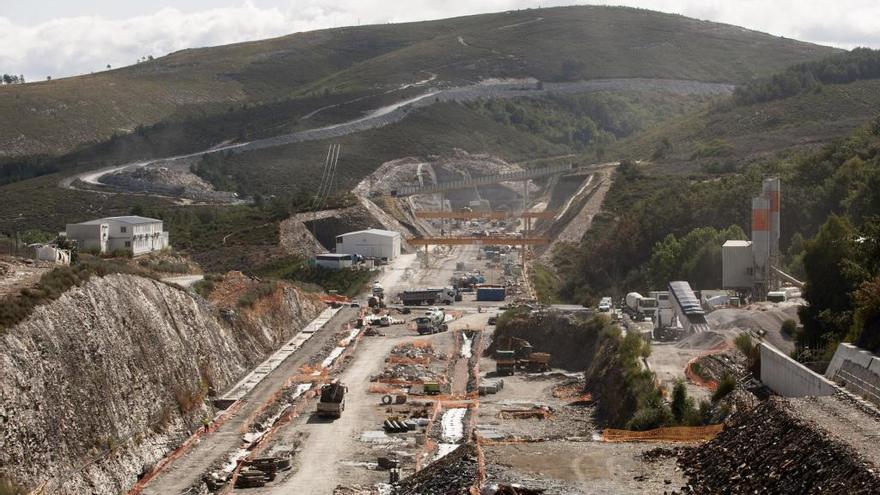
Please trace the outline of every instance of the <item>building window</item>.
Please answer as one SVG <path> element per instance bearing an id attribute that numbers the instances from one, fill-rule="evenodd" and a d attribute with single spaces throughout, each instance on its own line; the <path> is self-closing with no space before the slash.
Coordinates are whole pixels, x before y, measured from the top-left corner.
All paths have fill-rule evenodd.
<path id="1" fill-rule="evenodd" d="M 129 241 L 125 241 L 125 247 L 131 247 L 131 242 Z"/>
<path id="2" fill-rule="evenodd" d="M 122 233 L 126 233 L 127 231 L 127 227 L 123 226 L 120 227 L 120 232 Z"/>

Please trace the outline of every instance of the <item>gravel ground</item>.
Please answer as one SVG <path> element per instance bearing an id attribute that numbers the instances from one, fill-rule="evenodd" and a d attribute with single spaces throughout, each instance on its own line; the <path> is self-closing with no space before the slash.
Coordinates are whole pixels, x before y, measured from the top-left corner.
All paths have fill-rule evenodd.
<path id="1" fill-rule="evenodd" d="M 487 483 L 520 483 L 528 487 L 545 489 L 547 495 L 610 494 L 650 493 L 659 494 L 684 486 L 684 479 L 673 458 L 663 458 L 649 463 L 642 459 L 642 453 L 659 445 L 653 444 L 550 441 L 546 442 L 485 446 Z"/>

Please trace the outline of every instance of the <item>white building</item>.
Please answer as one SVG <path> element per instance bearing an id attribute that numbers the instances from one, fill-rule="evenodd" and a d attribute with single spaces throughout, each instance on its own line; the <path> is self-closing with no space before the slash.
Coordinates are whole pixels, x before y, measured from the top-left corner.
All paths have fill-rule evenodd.
<path id="1" fill-rule="evenodd" d="M 375 229 L 361 230 L 340 235 L 336 237 L 336 253 L 357 254 L 366 257 L 381 258 L 392 260 L 400 255 L 402 239 L 400 233 L 392 231 Z"/>
<path id="2" fill-rule="evenodd" d="M 105 253 L 121 250 L 129 251 L 135 256 L 162 250 L 169 247 L 168 231 L 163 231 L 163 222 L 160 220 L 137 216 L 122 216 L 118 217 L 110 217 L 74 224 L 66 224 L 66 234 L 68 238 L 77 241 L 79 249 L 84 251 L 93 250 Z"/>
<path id="3" fill-rule="evenodd" d="M 353 256 L 350 254 L 343 254 L 325 253 L 316 255 L 316 265 L 325 269 L 338 270 L 346 268 L 350 268 L 353 264 Z"/>

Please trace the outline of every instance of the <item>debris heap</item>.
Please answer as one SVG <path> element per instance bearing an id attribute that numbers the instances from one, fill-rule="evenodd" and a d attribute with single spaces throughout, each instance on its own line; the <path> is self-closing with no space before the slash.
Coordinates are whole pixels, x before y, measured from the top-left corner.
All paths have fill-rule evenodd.
<path id="1" fill-rule="evenodd" d="M 404 479 L 397 484 L 395 494 L 400 495 L 465 495 L 469 493 L 469 489 L 476 482 L 478 475 L 478 465 L 476 447 L 472 444 L 466 444 L 459 447 L 454 451 L 436 462 L 409 477 Z"/>
<path id="2" fill-rule="evenodd" d="M 738 413 L 732 419 L 732 424 L 714 439 L 700 446 L 682 450 L 678 460 L 689 480 L 689 485 L 682 492 L 703 494 L 716 493 L 739 494 L 770 493 L 786 494 L 831 493 L 863 494 L 880 493 L 880 480 L 873 465 L 863 460 L 848 446 L 835 441 L 817 427 L 797 417 L 783 399 L 774 398 L 766 401 L 751 411 Z"/>

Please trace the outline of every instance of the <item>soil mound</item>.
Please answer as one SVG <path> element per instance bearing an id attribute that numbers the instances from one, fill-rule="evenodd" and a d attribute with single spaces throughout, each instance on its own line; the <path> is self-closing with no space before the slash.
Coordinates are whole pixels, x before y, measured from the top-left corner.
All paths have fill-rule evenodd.
<path id="1" fill-rule="evenodd" d="M 872 467 L 847 445 L 834 440 L 818 428 L 796 416 L 784 399 L 772 398 L 753 409 L 735 414 L 727 428 L 712 440 L 700 446 L 683 450 L 679 457 L 679 462 L 690 481 L 683 493 L 713 494 L 717 493 L 738 494 L 771 493 L 786 494 L 831 493 L 863 494 L 880 493 L 880 480 Z"/>

